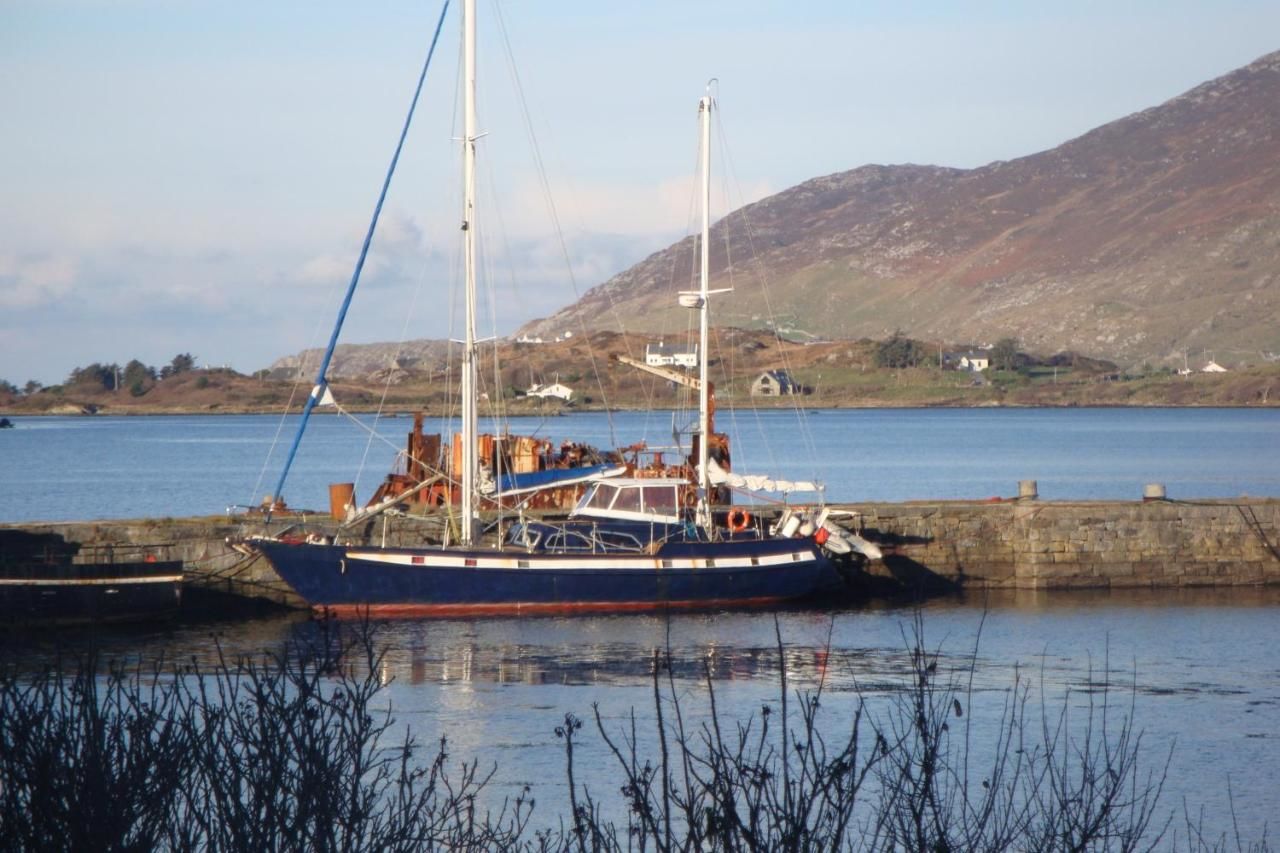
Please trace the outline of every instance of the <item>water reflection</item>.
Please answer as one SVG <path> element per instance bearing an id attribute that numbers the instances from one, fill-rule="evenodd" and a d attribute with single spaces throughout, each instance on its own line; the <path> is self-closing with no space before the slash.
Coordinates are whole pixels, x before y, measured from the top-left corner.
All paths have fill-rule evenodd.
<path id="1" fill-rule="evenodd" d="M 861 698 L 883 705 L 909 685 L 912 607 L 880 603 L 838 611 L 784 611 L 772 613 L 720 613 L 572 618 L 392 621 L 373 625 L 386 653 L 379 676 L 391 686 L 386 698 L 398 718 L 425 742 L 447 734 L 456 756 L 496 763 L 503 769 L 495 790 L 509 793 L 529 780 L 546 780 L 556 791 L 564 761 L 552 732 L 568 710 L 589 717 L 594 702 L 608 726 L 623 726 L 633 709 L 651 714 L 655 654 L 671 654 L 670 679 L 695 720 L 705 720 L 708 676 L 727 715 L 737 720 L 778 699 L 780 669 L 775 630 L 782 635 L 789 687 L 802 690 L 823 687 L 833 726 L 843 723 Z M 1154 757 L 1176 743 L 1165 804 L 1203 803 L 1212 819 L 1230 814 L 1225 792 L 1229 776 L 1246 836 L 1256 838 L 1270 810 L 1280 749 L 1274 726 L 1280 706 L 1280 619 L 1280 589 L 1200 589 L 1171 591 L 1005 592 L 933 600 L 922 609 L 926 649 L 941 649 L 940 673 L 962 673 L 972 655 L 975 716 L 998 714 L 1016 677 L 1030 679 L 1034 695 L 1083 707 L 1106 688 L 1126 713 L 1131 706 Z M 302 613 L 267 618 L 39 635 L 0 635 L 0 648 L 30 665 L 56 660 L 57 653 L 95 647 L 103 658 L 145 663 L 160 660 L 215 666 L 220 656 L 255 655 L 317 640 L 326 626 Z M 596 787 L 611 786 L 607 756 L 584 742 L 583 755 L 600 763 Z"/>

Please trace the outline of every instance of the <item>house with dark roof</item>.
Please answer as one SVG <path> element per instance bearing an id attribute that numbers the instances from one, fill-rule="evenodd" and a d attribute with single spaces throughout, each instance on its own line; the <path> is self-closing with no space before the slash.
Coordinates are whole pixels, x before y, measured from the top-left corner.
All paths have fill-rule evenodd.
<path id="1" fill-rule="evenodd" d="M 752 384 L 751 389 L 751 396 L 780 396 L 801 393 L 802 388 L 786 370 L 771 370 L 760 374 Z"/>

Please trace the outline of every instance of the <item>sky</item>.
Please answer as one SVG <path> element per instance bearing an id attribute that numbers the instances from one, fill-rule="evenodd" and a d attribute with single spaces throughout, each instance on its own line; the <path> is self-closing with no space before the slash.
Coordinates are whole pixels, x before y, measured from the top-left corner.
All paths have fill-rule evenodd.
<path id="1" fill-rule="evenodd" d="M 715 215 L 815 177 L 874 163 L 922 163 L 968 168 L 1048 149 L 1109 121 L 1159 103 L 1280 47 L 1280 3 L 1243 0 L 1037 3 L 778 0 L 619 3 L 576 0 L 479 0 L 481 160 L 482 334 L 509 334 L 677 239 L 691 229 L 697 100 L 716 78 Z M 344 2 L 324 0 L 0 0 L 0 380 L 58 384 L 77 366 L 139 359 L 158 368 L 180 353 L 249 373 L 329 338 L 441 8 L 440 0 Z M 457 90 L 459 2 L 453 3 L 342 340 L 364 342 L 462 336 L 456 296 L 460 195 Z"/>

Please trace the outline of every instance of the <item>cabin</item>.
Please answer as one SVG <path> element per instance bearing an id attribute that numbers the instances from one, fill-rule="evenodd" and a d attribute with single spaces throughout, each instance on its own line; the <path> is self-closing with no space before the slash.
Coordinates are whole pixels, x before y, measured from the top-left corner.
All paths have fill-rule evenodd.
<path id="1" fill-rule="evenodd" d="M 552 397 L 571 402 L 574 390 L 558 382 L 550 384 L 535 384 L 526 390 L 525 394 L 529 397 L 547 398 Z"/>
<path id="2" fill-rule="evenodd" d="M 607 480 L 597 480 L 588 487 L 570 515 L 574 518 L 585 517 L 673 524 L 680 524 L 681 493 L 687 486 L 687 480 L 668 478 L 631 478 L 615 477 Z"/>
<path id="3" fill-rule="evenodd" d="M 786 370 L 772 370 L 760 374 L 752 384 L 751 389 L 751 396 L 781 396 L 801 393 L 801 387 Z"/>
<path id="4" fill-rule="evenodd" d="M 1210 373 L 1223 373 L 1228 372 L 1226 368 L 1223 367 L 1213 360 L 1210 360 L 1201 370 L 1201 372 Z"/>
<path id="5" fill-rule="evenodd" d="M 689 368 L 698 367 L 698 345 L 683 346 L 660 342 L 656 344 L 646 344 L 645 364 L 652 366 L 673 366 Z"/>

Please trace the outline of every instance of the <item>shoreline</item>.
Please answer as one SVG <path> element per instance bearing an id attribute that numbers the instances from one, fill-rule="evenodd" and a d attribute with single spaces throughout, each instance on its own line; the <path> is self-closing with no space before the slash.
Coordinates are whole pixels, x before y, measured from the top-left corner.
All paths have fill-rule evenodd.
<path id="1" fill-rule="evenodd" d="M 838 402 L 820 405 L 791 405 L 784 402 L 757 404 L 739 407 L 723 405 L 722 409 L 782 411 L 798 410 L 810 415 L 827 411 L 861 411 L 865 410 L 914 411 L 947 409 L 968 410 L 1014 409 L 1019 410 L 1169 409 L 1188 410 L 1222 409 L 1237 410 L 1280 410 L 1280 399 L 1258 403 L 1205 402 L 1201 403 L 1168 403 L 1150 402 L 1132 403 L 1110 402 L 1080 403 L 1024 402 L 998 402 L 971 404 L 915 403 L 893 404 L 880 402 L 863 404 Z M 218 407 L 123 407 L 119 409 L 100 407 L 93 411 L 33 411 L 0 407 L 0 416 L 25 419 L 44 418 L 242 416 L 294 416 L 301 408 L 283 413 L 277 409 L 254 407 L 236 408 Z M 502 417 L 567 417 L 578 414 L 682 411 L 678 406 L 609 406 L 585 405 L 546 410 L 536 409 L 506 411 Z M 447 418 L 451 413 L 429 409 L 406 409 L 398 407 L 392 412 L 381 410 L 380 417 L 388 419 L 410 418 L 419 412 L 430 418 Z M 357 406 L 345 406 L 345 413 L 363 415 L 379 414 L 379 408 Z M 342 412 L 315 409 L 311 417 L 340 416 Z"/>

